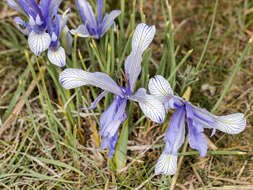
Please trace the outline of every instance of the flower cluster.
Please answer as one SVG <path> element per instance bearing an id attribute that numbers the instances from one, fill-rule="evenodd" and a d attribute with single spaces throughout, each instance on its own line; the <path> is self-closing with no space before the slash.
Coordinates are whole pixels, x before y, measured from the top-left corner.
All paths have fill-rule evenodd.
<path id="1" fill-rule="evenodd" d="M 125 70 L 127 81 L 126 80 L 127 87 L 122 87 L 116 84 L 107 74 L 99 72 L 92 73 L 77 69 L 65 69 L 61 74 L 59 79 L 63 87 L 67 89 L 75 88 L 84 85 L 92 85 L 100 88 L 104 90 L 97 98 L 89 109 L 95 108 L 97 103 L 109 92 L 114 93 L 114 100 L 105 112 L 101 115 L 100 119 L 101 131 L 98 133 L 103 136 L 101 146 L 102 149 L 109 148 L 110 150 L 108 157 L 112 157 L 114 153 L 118 135 L 118 131 L 120 124 L 124 122 L 127 116 L 126 111 L 127 101 L 134 101 L 138 102 L 140 107 L 146 116 L 152 120 L 159 123 L 163 122 L 165 115 L 165 111 L 162 103 L 152 95 L 147 94 L 145 89 L 140 87 L 134 95 L 134 89 L 136 81 L 141 71 L 142 54 L 152 41 L 155 33 L 155 27 L 144 24 L 139 24 L 134 33 L 132 41 L 132 51 L 125 61 Z"/>
<path id="2" fill-rule="evenodd" d="M 124 86 L 117 84 L 108 74 L 101 72 L 88 72 L 80 69 L 70 68 L 65 69 L 60 75 L 59 80 L 62 86 L 66 89 L 71 89 L 86 85 L 94 86 L 104 90 L 92 104 L 89 108 L 82 109 L 94 109 L 100 100 L 111 92 L 114 96 L 113 101 L 100 117 L 100 123 L 101 129 L 99 133 L 102 137 L 101 149 L 109 148 L 108 156 L 112 157 L 114 154 L 120 126 L 127 118 L 127 109 L 129 101 L 137 102 L 145 116 L 157 123 L 163 123 L 167 110 L 176 109 L 164 138 L 165 147 L 156 165 L 155 174 L 161 174 L 172 175 L 176 172 L 177 166 L 178 151 L 185 140 L 185 120 L 188 126 L 189 142 L 190 147 L 199 151 L 202 158 L 207 154 L 207 144 L 203 129 L 208 128 L 213 130 L 212 135 L 215 133 L 216 129 L 229 134 L 237 134 L 244 130 L 246 126 L 246 120 L 243 113 L 237 113 L 224 116 L 217 116 L 212 114 L 206 110 L 193 105 L 185 100 L 175 95 L 169 83 L 163 76 L 157 75 L 150 79 L 148 86 L 150 94 L 143 87 L 135 91 L 135 85 L 141 71 L 142 56 L 144 52 L 152 42 L 155 34 L 155 26 L 151 26 L 141 23 L 135 29 L 132 39 L 132 49 L 125 61 L 124 68 L 126 81 Z M 66 24 L 68 19 L 70 10 L 65 11 L 62 15 L 57 13 L 62 0 L 40 0 L 38 4 L 35 0 L 5 0 L 11 8 L 19 12 L 26 21 L 20 17 L 15 17 L 14 20 L 19 30 L 26 35 L 28 35 L 28 44 L 31 50 L 35 55 L 39 55 L 44 51 L 48 50 L 47 56 L 50 62 L 61 67 L 65 66 L 66 62 L 66 56 L 64 48 L 60 44 L 60 40 L 64 40 L 67 45 L 67 52 L 71 52 L 72 40 L 71 34 L 83 37 L 91 37 L 97 39 L 102 38 L 114 23 L 114 19 L 120 15 L 120 10 L 115 10 L 103 16 L 103 0 L 97 0 L 97 18 L 95 15 L 89 3 L 85 0 L 76 0 L 76 4 L 83 22 L 75 29 L 69 30 Z"/>
<path id="3" fill-rule="evenodd" d="M 66 10 L 66 11 L 63 15 L 57 14 L 60 5 L 63 0 L 40 0 L 39 4 L 37 4 L 36 0 L 5 0 L 11 8 L 19 12 L 22 16 L 27 18 L 29 20 L 27 22 L 20 17 L 15 17 L 14 21 L 17 27 L 23 34 L 28 35 L 28 45 L 32 52 L 36 55 L 40 55 L 44 51 L 48 49 L 48 58 L 50 62 L 60 67 L 65 66 L 66 62 L 66 56 L 64 48 L 60 46 L 60 40 L 62 36 L 65 43 L 67 47 L 67 52 L 71 52 L 72 41 L 72 37 L 69 33 L 76 34 L 81 37 L 93 37 L 97 39 L 101 38 L 110 28 L 114 23 L 114 19 L 120 14 L 120 10 L 113 10 L 110 14 L 106 14 L 103 19 L 103 0 L 97 0 L 97 22 L 90 5 L 86 0 L 76 0 L 76 4 L 79 11 L 84 24 L 79 25 L 76 30 L 70 30 L 66 25 L 68 18 L 68 14 L 70 10 Z"/>

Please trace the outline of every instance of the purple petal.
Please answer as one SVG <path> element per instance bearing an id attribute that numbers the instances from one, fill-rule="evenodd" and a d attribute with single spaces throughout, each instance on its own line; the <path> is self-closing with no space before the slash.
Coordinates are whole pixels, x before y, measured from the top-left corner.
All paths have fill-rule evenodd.
<path id="1" fill-rule="evenodd" d="M 39 5 L 40 8 L 43 13 L 44 17 L 50 16 L 49 15 L 49 9 L 50 11 L 49 6 L 51 4 L 52 0 L 40 0 Z"/>
<path id="2" fill-rule="evenodd" d="M 82 7 L 81 8 L 79 1 L 81 0 L 75 0 L 76 4 L 78 10 L 82 20 L 83 20 L 84 23 L 86 23 L 86 20 Z"/>
<path id="3" fill-rule="evenodd" d="M 185 139 L 185 112 L 184 108 L 178 108 L 173 115 L 172 120 L 171 118 L 170 124 L 166 132 L 164 140 L 166 144 L 164 152 L 168 154 L 176 154 L 183 143 Z"/>
<path id="4" fill-rule="evenodd" d="M 34 0 L 25 0 L 27 3 L 28 4 L 30 5 L 41 18 L 43 18 L 42 13 L 36 1 Z"/>
<path id="5" fill-rule="evenodd" d="M 28 28 L 27 30 L 27 26 L 24 20 L 19 17 L 15 17 L 14 20 L 15 23 L 17 27 L 23 34 L 28 35 L 29 33 Z"/>
<path id="6" fill-rule="evenodd" d="M 112 158 L 112 157 L 115 152 L 115 150 L 117 142 L 118 134 L 118 130 L 115 135 L 111 138 L 107 137 L 103 137 L 101 143 L 100 148 L 103 149 L 109 148 L 109 150 L 108 157 Z"/>
<path id="7" fill-rule="evenodd" d="M 90 26 L 90 29 L 96 30 L 97 28 L 97 23 L 95 18 L 94 13 L 89 3 L 85 0 L 76 0 L 78 9 L 79 9 L 80 14 L 83 19 L 84 23 L 88 25 L 89 28 Z"/>
<path id="8" fill-rule="evenodd" d="M 99 102 L 108 92 L 107 91 L 103 91 L 95 100 L 89 108 L 83 108 L 80 110 L 90 110 L 95 108 Z"/>
<path id="9" fill-rule="evenodd" d="M 189 131 L 189 144 L 191 148 L 196 149 L 200 152 L 200 156 L 203 157 L 206 155 L 207 151 L 207 143 L 205 135 L 203 133 L 203 129 L 202 125 L 193 125 L 193 121 L 189 118 L 187 118 L 187 122 Z"/>
<path id="10" fill-rule="evenodd" d="M 98 24 L 102 22 L 103 16 L 103 0 L 97 0 L 97 16 Z"/>
<path id="11" fill-rule="evenodd" d="M 116 112 L 115 110 L 117 110 L 118 103 L 118 99 L 120 99 L 116 96 L 113 101 L 110 105 L 105 112 L 104 111 L 100 118 L 100 124 L 102 128 L 105 126 L 109 125 L 109 124 L 113 119 Z"/>
<path id="12" fill-rule="evenodd" d="M 59 7 L 62 2 L 62 0 L 51 0 L 50 4 L 49 5 L 49 14 L 51 18 L 57 14 Z"/>
<path id="13" fill-rule="evenodd" d="M 61 82 L 62 86 L 66 89 L 70 89 L 78 87 L 85 85 L 92 85 L 113 93 L 117 95 L 122 96 L 122 92 L 120 87 L 116 84 L 114 80 L 112 80 L 110 76 L 104 73 L 98 72 L 92 73 L 90 72 L 86 72 L 80 69 L 68 68 L 70 69 L 65 69 L 60 75 L 59 81 Z"/>
<path id="14" fill-rule="evenodd" d="M 108 31 L 113 24 L 114 23 L 114 19 L 120 15 L 121 11 L 118 10 L 114 10 L 108 14 L 105 15 L 102 23 L 102 30 L 100 36 L 101 37 Z"/>
<path id="15" fill-rule="evenodd" d="M 101 126 L 101 130 L 98 134 L 103 136 L 102 138 L 101 149 L 109 148 L 110 150 L 109 154 L 108 155 L 110 158 L 114 154 L 117 140 L 118 132 L 118 131 L 120 124 L 124 122 L 126 118 L 125 107 L 126 109 L 126 104 L 127 100 L 125 99 L 120 98 L 119 96 L 115 96 L 114 100 L 112 103 L 105 112 L 101 115 L 100 122 Z"/>
<path id="16" fill-rule="evenodd" d="M 194 112 L 190 103 L 186 102 L 185 102 L 186 116 L 188 119 L 192 119 L 193 120 L 195 116 L 194 117 Z"/>
<path id="17" fill-rule="evenodd" d="M 202 124 L 207 123 L 204 125 L 208 125 L 216 123 L 215 122 L 214 117 L 216 117 L 216 116 L 212 114 L 205 109 L 192 105 L 191 106 L 193 110 L 194 114 L 194 116 L 199 120 L 201 120 Z"/>
<path id="18" fill-rule="evenodd" d="M 35 20 L 37 13 L 31 6 L 30 3 L 25 0 L 17 0 L 18 3 L 28 16 L 32 16 Z"/>
<path id="19" fill-rule="evenodd" d="M 176 109 L 184 106 L 185 101 L 181 98 L 177 96 L 174 96 L 170 98 L 169 99 L 166 103 L 165 101 L 164 105 L 166 110 L 169 109 Z"/>
<path id="20" fill-rule="evenodd" d="M 112 106 L 108 106 L 110 107 L 102 114 L 100 121 L 101 126 L 102 130 L 99 133 L 99 134 L 104 136 L 113 137 L 117 131 L 120 125 L 126 118 L 125 107 L 126 109 L 126 99 L 123 99 L 118 96 L 116 96 L 113 101 Z"/>

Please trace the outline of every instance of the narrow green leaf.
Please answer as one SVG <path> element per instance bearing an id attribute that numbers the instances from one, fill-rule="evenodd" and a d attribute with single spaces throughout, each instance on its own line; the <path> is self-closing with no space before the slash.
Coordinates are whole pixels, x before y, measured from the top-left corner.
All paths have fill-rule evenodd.
<path id="1" fill-rule="evenodd" d="M 41 158 L 36 158 L 42 162 L 49 164 L 52 164 L 57 166 L 66 168 L 75 172 L 83 176 L 85 176 L 84 173 L 83 173 L 79 170 L 67 164 L 56 160 L 48 159 L 40 157 Z"/>
<path id="2" fill-rule="evenodd" d="M 126 120 L 123 125 L 123 127 L 121 131 L 119 139 L 116 147 L 114 159 L 114 162 L 117 170 L 123 168 L 126 162 L 127 152 L 128 134 L 128 120 Z"/>

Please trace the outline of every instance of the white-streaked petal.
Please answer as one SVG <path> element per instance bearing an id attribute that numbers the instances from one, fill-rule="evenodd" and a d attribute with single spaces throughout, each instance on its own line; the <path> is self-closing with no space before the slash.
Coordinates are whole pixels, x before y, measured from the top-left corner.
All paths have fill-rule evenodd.
<path id="1" fill-rule="evenodd" d="M 246 125 L 246 120 L 244 116 L 244 114 L 240 113 L 234 113 L 236 114 L 232 114 L 224 116 L 216 116 L 215 121 L 216 119 L 216 123 L 214 127 L 215 128 L 226 133 L 231 134 L 237 134 L 241 132 L 245 129 Z"/>
<path id="2" fill-rule="evenodd" d="M 132 51 L 139 52 L 141 52 L 141 54 L 145 51 L 152 41 L 154 37 L 156 30 L 154 24 L 153 26 L 149 26 L 143 23 L 142 23 L 138 25 L 137 26 L 134 33 L 132 40 Z"/>
<path id="3" fill-rule="evenodd" d="M 116 10 L 114 10 L 108 14 L 106 14 L 103 20 L 103 24 L 101 37 L 108 31 L 114 22 L 115 18 L 119 16 L 121 12 L 122 11 Z"/>
<path id="4" fill-rule="evenodd" d="M 64 48 L 60 47 L 56 50 L 53 50 L 49 48 L 48 53 L 48 58 L 52 64 L 56 65 L 57 66 L 61 67 L 65 66 L 66 62 L 66 56 Z"/>
<path id="5" fill-rule="evenodd" d="M 44 32 L 38 34 L 33 31 L 29 34 L 28 39 L 28 44 L 32 52 L 36 54 L 36 55 L 40 55 L 40 53 L 41 53 L 47 49 L 48 49 L 49 45 L 50 45 L 51 41 L 50 35 L 48 33 Z"/>
<path id="6" fill-rule="evenodd" d="M 155 175 L 163 174 L 168 175 L 174 175 L 177 169 L 177 157 L 179 156 L 175 155 L 174 155 L 163 153 L 162 154 L 158 160 L 158 161 L 155 168 Z"/>
<path id="7" fill-rule="evenodd" d="M 137 26 L 134 33 L 132 41 L 132 51 L 125 61 L 125 70 L 126 76 L 129 81 L 131 87 L 131 91 L 134 91 L 135 83 L 141 71 L 142 54 L 151 42 L 154 36 L 155 31 L 155 27 L 153 26 L 149 26 L 145 24 L 142 23 Z"/>
<path id="8" fill-rule="evenodd" d="M 78 87 L 85 85 L 92 85 L 113 93 L 117 95 L 122 96 L 122 92 L 120 87 L 116 84 L 114 80 L 112 80 L 110 76 L 104 73 L 98 72 L 92 73 L 90 72 L 86 72 L 80 69 L 77 69 L 71 68 L 69 69 L 65 69 L 60 75 L 59 81 L 61 82 L 62 86 L 66 89 L 70 89 Z"/>
<path id="9" fill-rule="evenodd" d="M 141 109 L 145 115 L 153 121 L 158 123 L 162 123 L 165 117 L 165 110 L 163 104 L 153 96 L 151 95 L 146 94 L 146 90 L 144 88 L 140 88 L 134 95 L 130 97 L 130 99 L 138 102 Z"/>
<path id="10" fill-rule="evenodd" d="M 195 119 L 193 119 L 200 123 L 206 128 L 210 128 L 217 129 L 223 132 L 230 134 L 237 134 L 241 132 L 245 129 L 246 125 L 246 120 L 243 113 L 237 113 L 224 116 L 217 116 L 209 112 L 205 109 L 192 105 L 193 111 L 194 111 Z"/>
<path id="11" fill-rule="evenodd" d="M 136 53 L 132 51 L 128 57 L 126 58 L 125 65 L 125 70 L 126 76 L 130 85 L 131 89 L 131 91 L 134 91 L 136 81 L 141 71 L 141 67 L 142 57 L 139 53 Z"/>
<path id="12" fill-rule="evenodd" d="M 149 81 L 148 88 L 150 93 L 158 98 L 162 101 L 164 102 L 168 100 L 168 98 L 172 97 L 173 95 L 173 91 L 169 83 L 165 78 L 160 75 L 156 75 L 156 76 L 150 79 Z"/>
<path id="13" fill-rule="evenodd" d="M 70 30 L 70 33 L 73 35 L 77 34 L 79 37 L 89 37 L 90 35 L 88 30 L 86 26 L 82 24 L 80 24 L 77 29 L 74 29 Z"/>

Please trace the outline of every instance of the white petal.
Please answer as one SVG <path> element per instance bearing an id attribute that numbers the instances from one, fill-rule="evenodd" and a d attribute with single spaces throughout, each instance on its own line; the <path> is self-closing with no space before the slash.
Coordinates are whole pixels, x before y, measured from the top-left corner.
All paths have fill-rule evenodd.
<path id="1" fill-rule="evenodd" d="M 237 113 L 224 116 L 217 116 L 209 112 L 205 109 L 192 105 L 195 117 L 195 121 L 199 122 L 200 123 L 206 128 L 210 128 L 217 129 L 226 133 L 231 134 L 237 134 L 241 132 L 245 129 L 246 125 L 246 120 L 243 113 Z"/>
<path id="2" fill-rule="evenodd" d="M 56 34 L 55 33 L 54 31 L 52 34 L 52 37 L 51 38 L 54 43 L 58 38 Z"/>
<path id="3" fill-rule="evenodd" d="M 34 52 L 36 55 L 40 55 L 40 53 L 46 50 L 46 48 L 47 50 L 50 44 L 51 40 L 51 39 L 49 34 L 45 32 L 38 34 L 33 31 L 29 34 L 28 39 L 28 44 L 32 52 Z"/>
<path id="4" fill-rule="evenodd" d="M 236 114 L 232 114 L 224 116 L 220 116 L 216 117 L 216 125 L 213 127 L 215 128 L 226 133 L 231 134 L 237 134 L 241 132 L 245 129 L 246 125 L 246 120 L 244 116 L 244 114 L 240 113 L 234 113 Z"/>
<path id="5" fill-rule="evenodd" d="M 132 40 L 132 51 L 137 51 L 143 53 L 148 46 L 149 46 L 152 41 L 154 37 L 155 33 L 156 30 L 154 24 L 153 26 L 149 26 L 143 23 L 141 23 L 136 27 Z"/>
<path id="6" fill-rule="evenodd" d="M 142 55 L 139 53 L 138 52 L 136 53 L 132 51 L 128 57 L 126 58 L 125 65 L 125 70 L 126 76 L 129 82 L 131 89 L 131 91 L 134 91 L 136 81 L 141 71 L 141 69 Z"/>
<path id="7" fill-rule="evenodd" d="M 175 174 L 177 167 L 177 155 L 174 155 L 163 153 L 162 154 L 158 160 L 158 161 L 155 168 L 155 175 L 163 174 L 167 175 L 171 175 Z"/>
<path id="8" fill-rule="evenodd" d="M 92 85 L 113 93 L 117 95 L 122 96 L 122 92 L 120 87 L 116 84 L 114 80 L 111 79 L 111 77 L 104 73 L 98 72 L 93 73 L 89 72 L 86 72 L 80 69 L 76 69 L 70 68 L 72 69 L 65 69 L 60 75 L 59 81 L 61 82 L 62 86 L 66 89 L 70 89 L 78 87 L 85 85 Z"/>
<path id="9" fill-rule="evenodd" d="M 116 10 L 112 10 L 114 11 L 110 12 L 110 14 L 106 14 L 104 17 L 103 22 L 102 32 L 101 37 L 108 31 L 114 22 L 115 18 L 119 16 L 121 12 L 122 11 Z"/>
<path id="10" fill-rule="evenodd" d="M 150 93 L 160 99 L 164 102 L 165 101 L 169 98 L 173 96 L 173 91 L 169 83 L 165 78 L 160 75 L 156 75 L 155 77 L 150 79 L 149 82 L 148 86 L 149 90 Z"/>
<path id="11" fill-rule="evenodd" d="M 42 25 L 43 23 L 43 22 L 38 14 L 36 17 L 36 24 L 38 25 Z"/>
<path id="12" fill-rule="evenodd" d="M 86 26 L 82 24 L 80 24 L 77 29 L 74 29 L 70 30 L 70 33 L 74 35 L 76 34 L 80 37 L 89 37 L 90 35 L 88 30 Z"/>
<path id="13" fill-rule="evenodd" d="M 29 25 L 33 25 L 32 26 L 36 25 L 34 18 L 30 15 L 29 16 Z"/>
<path id="14" fill-rule="evenodd" d="M 153 121 L 158 123 L 162 123 L 165 117 L 165 110 L 163 104 L 153 96 L 151 95 L 146 94 L 146 90 L 144 88 L 140 88 L 130 99 L 138 102 L 140 107 L 145 115 Z"/>
<path id="15" fill-rule="evenodd" d="M 69 8 L 61 15 L 57 15 L 59 19 L 59 29 L 60 33 L 59 31 L 60 35 L 63 31 L 67 23 L 69 16 L 70 12 L 70 8 Z"/>
<path id="16" fill-rule="evenodd" d="M 53 50 L 49 49 L 48 52 L 48 58 L 52 64 L 56 65 L 60 67 L 61 67 L 65 66 L 66 62 L 66 56 L 64 48 L 60 47 L 56 50 Z"/>

